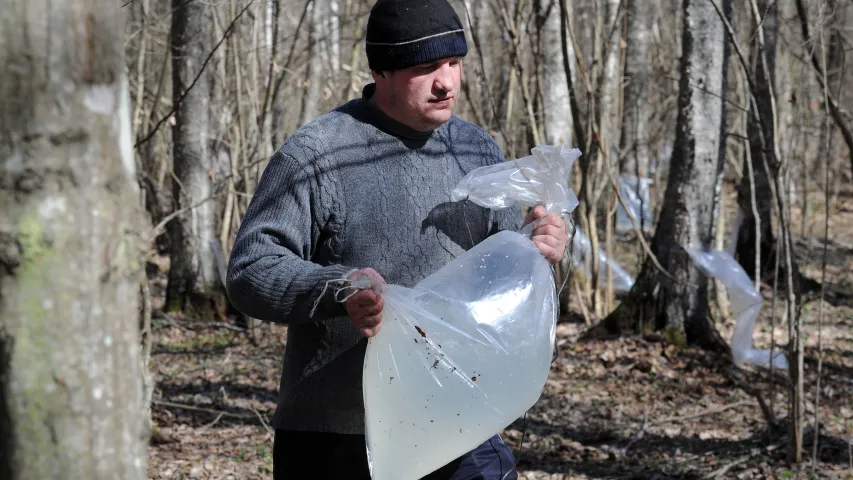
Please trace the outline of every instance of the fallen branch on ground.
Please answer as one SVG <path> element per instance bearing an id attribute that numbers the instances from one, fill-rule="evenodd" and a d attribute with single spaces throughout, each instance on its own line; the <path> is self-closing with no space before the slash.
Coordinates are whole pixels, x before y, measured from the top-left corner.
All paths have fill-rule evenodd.
<path id="1" fill-rule="evenodd" d="M 246 414 L 241 414 L 229 412 L 191 405 L 157 400 L 153 400 L 154 404 L 166 407 L 177 408 L 193 411 L 197 411 L 207 413 L 216 414 L 233 418 L 239 418 L 243 419 L 250 418 L 254 418 L 254 415 Z"/>
<path id="2" fill-rule="evenodd" d="M 208 328 L 219 328 L 226 329 L 240 333 L 244 333 L 248 331 L 248 329 L 223 322 L 202 322 L 192 325 L 182 324 L 173 316 L 160 310 L 154 311 L 154 316 L 159 319 L 165 320 L 167 324 L 185 331 L 191 331 L 202 330 Z"/>
<path id="3" fill-rule="evenodd" d="M 667 417 L 653 421 L 651 425 L 659 425 L 665 423 L 682 421 L 695 419 L 704 416 L 723 412 L 724 411 L 741 406 L 748 405 L 752 402 L 746 401 L 741 401 L 719 407 L 708 409 L 698 413 L 684 416 Z"/>
<path id="4" fill-rule="evenodd" d="M 256 409 L 252 408 L 252 410 L 265 428 L 269 434 L 274 436 L 274 432 L 273 430 L 268 423 Z"/>
<path id="5" fill-rule="evenodd" d="M 641 439 L 643 438 L 646 431 L 648 424 L 649 426 L 648 419 L 648 412 L 647 410 L 644 412 L 643 423 L 640 430 L 624 449 L 620 452 L 624 455 L 626 455 L 629 449 Z"/>
<path id="6" fill-rule="evenodd" d="M 769 447 L 765 450 L 757 450 L 734 461 L 727 464 L 703 477 L 705 479 L 718 478 L 724 475 L 732 468 L 762 453 L 768 453 L 778 448 L 782 444 L 778 444 Z"/>
<path id="7" fill-rule="evenodd" d="M 199 429 L 199 432 L 203 432 L 207 430 L 217 424 L 222 417 L 224 416 L 225 412 L 220 412 L 215 419 L 211 422 L 203 426 Z"/>

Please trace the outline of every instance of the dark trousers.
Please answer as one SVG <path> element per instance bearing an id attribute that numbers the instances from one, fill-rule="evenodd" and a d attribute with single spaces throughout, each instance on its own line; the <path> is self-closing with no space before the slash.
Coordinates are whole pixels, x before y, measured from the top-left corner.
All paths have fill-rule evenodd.
<path id="1" fill-rule="evenodd" d="M 367 462 L 365 440 L 364 435 L 346 435 L 329 433 L 289 431 L 277 429 L 275 435 L 273 452 L 274 470 L 274 480 L 297 480 L 315 478 L 334 480 L 370 480 L 369 468 Z M 509 447 L 496 435 L 466 454 L 423 478 L 422 480 L 517 480 L 517 474 L 514 469 L 515 460 Z"/>

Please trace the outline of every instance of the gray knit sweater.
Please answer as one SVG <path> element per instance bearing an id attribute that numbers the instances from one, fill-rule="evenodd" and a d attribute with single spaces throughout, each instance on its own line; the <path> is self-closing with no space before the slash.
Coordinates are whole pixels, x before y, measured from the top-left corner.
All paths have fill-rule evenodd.
<path id="1" fill-rule="evenodd" d="M 503 161 L 499 148 L 484 130 L 455 117 L 428 134 L 416 132 L 386 116 L 368 101 L 365 96 L 345 104 L 300 128 L 276 152 L 263 174 L 239 230 L 228 267 L 227 292 L 235 307 L 252 318 L 289 325 L 278 405 L 273 421 L 275 428 L 354 434 L 364 434 L 364 410 L 361 379 L 367 340 L 352 326 L 342 305 L 333 300 L 333 288 L 327 290 L 312 317 L 308 315 L 327 280 L 340 278 L 353 268 L 372 267 L 390 283 L 410 287 L 491 234 L 504 229 L 517 230 L 522 222 L 520 207 L 491 212 L 468 202 L 450 202 L 450 192 L 462 177 L 476 167 Z"/>

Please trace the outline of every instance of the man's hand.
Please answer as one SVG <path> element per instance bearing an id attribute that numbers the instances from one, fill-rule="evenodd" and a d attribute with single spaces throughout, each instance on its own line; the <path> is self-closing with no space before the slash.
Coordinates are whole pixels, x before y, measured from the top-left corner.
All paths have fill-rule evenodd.
<path id="1" fill-rule="evenodd" d="M 568 236 L 566 228 L 566 224 L 562 217 L 552 214 L 545 216 L 545 207 L 540 205 L 536 207 L 526 216 L 524 226 L 538 219 L 542 219 L 532 233 L 532 240 L 542 254 L 552 265 L 558 262 L 562 259 L 568 240 Z"/>
<path id="2" fill-rule="evenodd" d="M 381 327 L 382 313 L 384 305 L 383 299 L 379 292 L 386 283 L 377 272 L 370 268 L 365 268 L 351 274 L 347 279 L 354 280 L 369 280 L 371 289 L 363 289 L 348 299 L 345 303 L 345 308 L 352 323 L 357 328 L 368 338 L 375 336 Z"/>

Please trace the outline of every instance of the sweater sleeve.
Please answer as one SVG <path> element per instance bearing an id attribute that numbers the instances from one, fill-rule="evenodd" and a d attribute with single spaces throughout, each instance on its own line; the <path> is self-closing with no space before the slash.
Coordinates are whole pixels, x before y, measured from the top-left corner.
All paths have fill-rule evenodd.
<path id="1" fill-rule="evenodd" d="M 320 265 L 310 260 L 322 231 L 315 213 L 323 209 L 312 192 L 316 190 L 317 179 L 294 157 L 280 150 L 272 158 L 265 170 L 250 203 L 237 235 L 229 263 L 226 285 L 227 292 L 234 306 L 244 314 L 266 321 L 288 324 L 306 323 L 346 315 L 343 306 L 334 300 L 335 282 L 324 291 L 327 281 L 341 278 L 351 269 L 343 265 Z M 312 317 L 308 317 L 319 295 L 323 295 Z"/>

